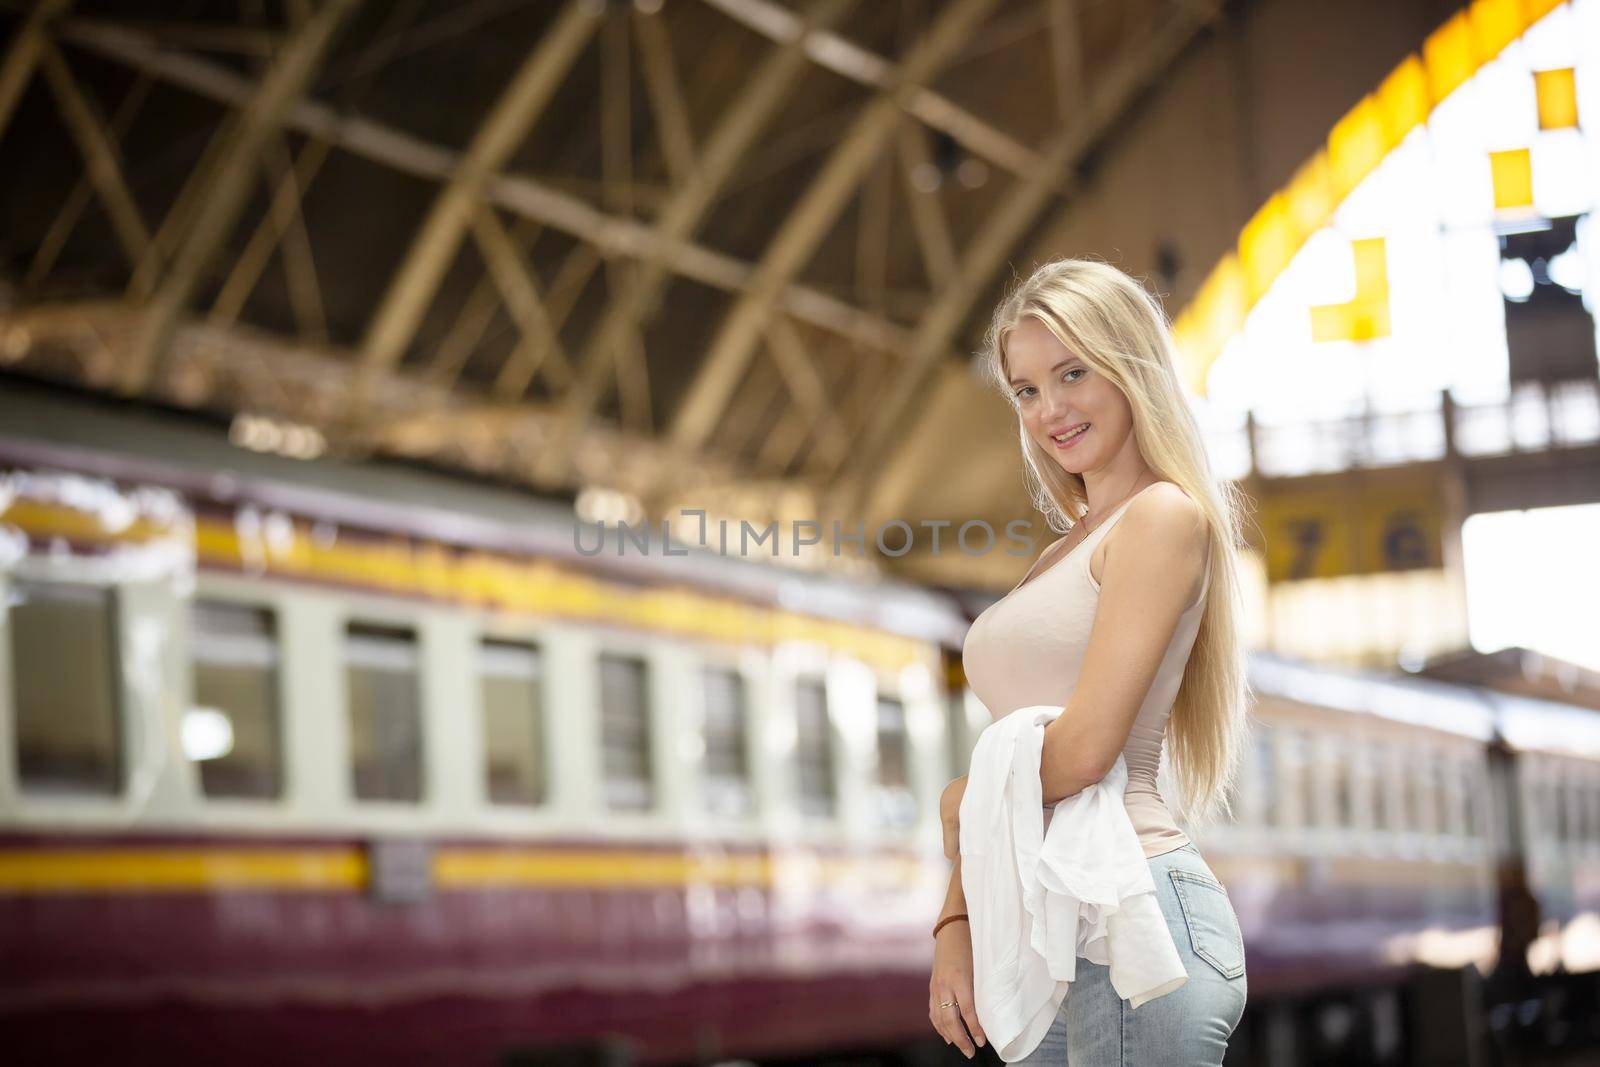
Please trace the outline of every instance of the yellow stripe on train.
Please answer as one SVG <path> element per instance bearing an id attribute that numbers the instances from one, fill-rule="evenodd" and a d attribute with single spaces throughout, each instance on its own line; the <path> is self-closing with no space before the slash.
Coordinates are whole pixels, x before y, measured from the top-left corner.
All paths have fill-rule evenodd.
<path id="1" fill-rule="evenodd" d="M 90 891 L 173 891 L 260 888 L 315 890 L 358 888 L 367 882 L 367 860 L 358 849 L 278 850 L 142 849 L 43 849 L 0 852 L 0 892 L 44 893 Z"/>
<path id="2" fill-rule="evenodd" d="M 816 883 L 861 888 L 904 888 L 927 876 L 932 864 L 912 856 L 821 857 L 803 852 L 757 855 L 695 856 L 652 852 L 478 848 L 437 849 L 432 858 L 432 882 L 440 889 L 509 887 L 594 888 L 681 887 L 691 885 L 764 888 L 780 884 L 790 889 Z M 304 849 L 164 849 L 142 848 L 72 849 L 23 849 L 0 852 L 0 894 L 132 893 L 255 890 L 307 891 L 358 890 L 368 885 L 369 865 L 362 848 Z"/>

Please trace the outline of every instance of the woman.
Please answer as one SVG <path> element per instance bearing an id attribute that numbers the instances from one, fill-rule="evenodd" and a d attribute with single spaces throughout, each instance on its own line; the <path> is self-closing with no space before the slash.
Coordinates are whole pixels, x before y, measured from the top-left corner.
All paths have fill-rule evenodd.
<path id="1" fill-rule="evenodd" d="M 1200 432 L 1182 391 L 1163 310 L 1141 284 L 1103 261 L 1066 259 L 1042 265 L 1002 301 L 994 314 L 983 352 L 987 372 L 1016 410 L 1025 476 L 1037 507 L 1063 536 L 1046 548 L 1020 583 L 972 623 L 962 654 L 969 684 L 996 720 L 1021 706 L 1051 704 L 1065 709 L 1045 730 L 1041 775 L 1047 822 L 1055 803 L 1104 777 L 1121 752 L 1129 774 L 1125 804 L 1156 883 L 1157 896 L 1189 978 L 1179 989 L 1131 1010 L 1109 983 L 1109 967 L 1082 959 L 1050 1032 L 1022 1063 L 1079 1067 L 1219 1064 L 1246 1005 L 1247 983 L 1240 926 L 1225 889 L 1173 817 L 1156 786 L 1163 741 L 1169 746 L 1187 825 L 1197 829 L 1231 807 L 1227 798 L 1249 735 L 1236 554 L 1237 492 L 1213 481 Z M 941 1035 L 970 1058 L 986 1039 L 973 1006 L 972 947 L 962 886 L 958 818 L 965 776 L 950 784 L 941 800 L 946 854 L 956 863 L 937 926 L 929 1015 Z"/>

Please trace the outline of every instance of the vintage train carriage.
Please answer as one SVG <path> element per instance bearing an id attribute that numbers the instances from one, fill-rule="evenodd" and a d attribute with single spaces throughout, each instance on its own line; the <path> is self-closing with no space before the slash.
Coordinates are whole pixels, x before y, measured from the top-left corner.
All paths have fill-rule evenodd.
<path id="1" fill-rule="evenodd" d="M 1515 753 L 1515 792 L 1504 808 L 1508 823 L 1515 826 L 1515 835 L 1508 834 L 1508 844 L 1525 857 L 1529 889 L 1539 904 L 1542 942 L 1533 952 L 1547 954 L 1546 965 L 1553 968 L 1558 957 L 1568 971 L 1600 969 L 1600 715 L 1589 709 L 1509 693 L 1487 692 L 1483 698 L 1492 705 L 1508 747 Z"/>
<path id="2" fill-rule="evenodd" d="M 1237 819 L 1205 833 L 1202 846 L 1240 912 L 1251 981 L 1251 1005 L 1238 1039 L 1243 1062 L 1403 1062 L 1436 1040 L 1433 1054 L 1448 1057 L 1465 1048 L 1494 993 L 1448 975 L 1465 968 L 1488 974 L 1499 962 L 1507 906 L 1517 908 L 1524 888 L 1540 919 L 1527 957 L 1542 980 L 1524 992 L 1523 1016 L 1533 1010 L 1569 1033 L 1594 991 L 1593 974 L 1600 966 L 1600 717 L 1590 710 L 1399 674 L 1388 676 L 1300 664 L 1257 652 L 1251 662 L 1254 736 L 1237 797 Z M 1497 1010 L 1490 1025 L 1509 1031 L 1512 1023 Z"/>
<path id="3" fill-rule="evenodd" d="M 802 1053 L 826 1044 L 889 1044 L 926 1035 L 927 929 L 949 874 L 937 834 L 937 794 L 953 775 L 942 719 L 937 652 L 961 621 L 930 593 L 889 582 L 852 581 L 723 558 L 582 556 L 574 547 L 572 511 L 415 472 L 304 463 L 243 452 L 146 414 L 89 415 L 42 399 L 4 412 L 6 606 L 0 667 L 0 1035 L 8 1048 L 48 1062 L 320 1059 L 488 1063 L 506 1051 L 613 1035 L 633 1041 L 641 1064 L 719 1055 Z"/>
<path id="4" fill-rule="evenodd" d="M 1441 944 L 1456 941 L 1453 964 L 1467 963 L 1467 953 L 1481 954 L 1495 923 L 1493 860 L 1496 815 L 1488 798 L 1485 746 L 1492 732 L 1492 714 L 1475 691 L 1420 679 L 1390 678 L 1305 666 L 1258 654 L 1253 659 L 1255 740 L 1242 784 L 1238 823 L 1220 828 L 1209 853 L 1236 902 L 1251 954 L 1252 991 L 1299 992 L 1324 986 L 1391 983 L 1413 959 L 1438 960 L 1449 954 Z M 1415 943 L 1422 931 L 1434 932 L 1430 945 Z"/>

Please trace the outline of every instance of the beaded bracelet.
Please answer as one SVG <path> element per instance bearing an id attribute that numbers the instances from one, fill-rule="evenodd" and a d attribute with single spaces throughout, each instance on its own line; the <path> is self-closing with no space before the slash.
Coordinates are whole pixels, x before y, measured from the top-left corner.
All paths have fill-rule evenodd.
<path id="1" fill-rule="evenodd" d="M 948 916 L 938 922 L 933 930 L 933 935 L 936 940 L 939 931 L 946 925 L 957 920 L 964 920 L 968 919 L 967 913 L 959 913 Z"/>

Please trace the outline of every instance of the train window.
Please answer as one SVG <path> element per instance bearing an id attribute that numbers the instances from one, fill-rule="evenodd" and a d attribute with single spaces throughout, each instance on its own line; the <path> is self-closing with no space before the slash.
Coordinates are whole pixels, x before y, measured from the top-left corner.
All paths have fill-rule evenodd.
<path id="1" fill-rule="evenodd" d="M 1382 787 L 1378 769 L 1373 763 L 1370 747 L 1365 737 L 1352 737 L 1346 742 L 1345 753 L 1346 771 L 1349 781 L 1352 827 L 1368 830 L 1374 829 L 1377 818 L 1378 794 Z"/>
<path id="2" fill-rule="evenodd" d="M 1403 746 L 1400 751 L 1404 774 L 1397 794 L 1399 803 L 1397 813 L 1398 829 L 1407 833 L 1416 833 L 1424 830 L 1425 816 L 1423 805 L 1426 789 L 1425 777 L 1420 768 L 1419 754 L 1413 746 Z"/>
<path id="3" fill-rule="evenodd" d="M 1553 822 L 1555 829 L 1555 839 L 1559 842 L 1567 842 L 1571 840 L 1567 795 L 1567 777 L 1564 768 L 1557 770 L 1548 787 L 1548 800 L 1553 810 Z"/>
<path id="4" fill-rule="evenodd" d="M 1575 844 L 1582 841 L 1583 823 L 1581 807 L 1582 801 L 1582 781 L 1577 777 L 1578 767 L 1570 767 L 1562 792 L 1562 805 L 1566 813 L 1567 840 Z"/>
<path id="5" fill-rule="evenodd" d="M 478 655 L 483 730 L 485 787 L 490 802 L 498 804 L 538 805 L 546 801 L 546 786 L 542 684 L 543 672 L 539 648 L 526 643 L 485 637 L 480 641 Z"/>
<path id="6" fill-rule="evenodd" d="M 1581 844 L 1587 840 L 1587 816 L 1586 809 L 1588 783 L 1583 776 L 1585 770 L 1580 766 L 1574 766 L 1572 776 L 1569 781 L 1569 826 L 1573 842 Z"/>
<path id="7" fill-rule="evenodd" d="M 1537 755 L 1532 753 L 1522 753 L 1518 767 L 1520 772 L 1511 776 L 1508 787 L 1514 787 L 1511 799 L 1515 806 L 1515 815 L 1521 824 L 1518 828 L 1528 843 L 1543 837 L 1543 816 L 1539 780 L 1540 768 Z"/>
<path id="8" fill-rule="evenodd" d="M 1593 840 L 1593 828 L 1591 820 L 1590 799 L 1593 787 L 1586 768 L 1583 776 L 1575 780 L 1574 795 L 1574 832 L 1575 840 L 1581 843 L 1587 843 Z"/>
<path id="9" fill-rule="evenodd" d="M 1402 827 L 1401 799 L 1404 791 L 1396 786 L 1388 758 L 1389 748 L 1384 740 L 1373 740 L 1370 747 L 1370 766 L 1372 771 L 1373 795 L 1373 829 L 1381 831 L 1398 831 Z"/>
<path id="10" fill-rule="evenodd" d="M 747 755 L 747 703 L 743 678 L 737 670 L 709 664 L 703 672 L 705 706 L 704 711 L 705 756 L 703 786 L 707 810 L 719 815 L 742 816 L 752 811 L 753 801 Z"/>
<path id="11" fill-rule="evenodd" d="M 1583 776 L 1583 767 L 1574 765 L 1570 779 L 1567 805 L 1569 809 L 1569 829 L 1573 843 L 1583 843 L 1587 838 L 1586 815 L 1585 811 L 1587 784 Z"/>
<path id="12" fill-rule="evenodd" d="M 1224 802 L 1219 813 L 1219 820 L 1234 824 L 1241 822 L 1242 774 L 1229 781 L 1225 789 Z"/>
<path id="13" fill-rule="evenodd" d="M 248 604 L 195 600 L 192 604 L 190 642 L 194 705 L 183 714 L 182 735 L 186 755 L 198 763 L 201 786 L 206 797 L 277 799 L 282 788 L 282 749 L 279 692 L 279 645 L 275 616 L 271 610 Z"/>
<path id="14" fill-rule="evenodd" d="M 1334 739 L 1329 751 L 1329 766 L 1334 804 L 1334 819 L 1336 828 L 1352 828 L 1355 824 L 1353 769 L 1347 745 L 1342 739 Z"/>
<path id="15" fill-rule="evenodd" d="M 1560 767 L 1553 766 L 1550 772 L 1551 776 L 1543 786 L 1543 809 L 1545 813 L 1544 824 L 1550 839 L 1557 842 L 1563 841 L 1565 837 L 1564 812 L 1560 782 Z"/>
<path id="16" fill-rule="evenodd" d="M 1553 832 L 1553 813 L 1547 785 L 1544 781 L 1532 777 L 1526 788 L 1527 807 L 1532 837 L 1541 840 L 1548 838 Z"/>
<path id="17" fill-rule="evenodd" d="M 1597 801 L 1600 801 L 1600 791 L 1592 767 L 1587 770 L 1583 780 L 1580 798 L 1580 811 L 1582 818 L 1582 841 L 1589 843 L 1595 843 L 1600 832 L 1600 811 L 1597 811 Z"/>
<path id="18" fill-rule="evenodd" d="M 1441 829 L 1437 804 L 1439 789 L 1437 771 L 1437 756 L 1433 749 L 1426 747 L 1416 749 L 1411 768 L 1410 781 L 1414 795 L 1412 810 L 1414 820 L 1412 828 L 1424 833 L 1434 833 Z"/>
<path id="19" fill-rule="evenodd" d="M 1254 773 L 1262 825 L 1277 826 L 1283 824 L 1281 806 L 1279 799 L 1278 764 L 1275 735 L 1270 729 L 1262 732 L 1256 739 L 1253 747 Z"/>
<path id="20" fill-rule="evenodd" d="M 1299 809 L 1299 826 L 1310 828 L 1322 822 L 1316 801 L 1316 782 L 1312 761 L 1314 757 L 1312 738 L 1301 729 L 1287 728 L 1281 739 L 1280 756 L 1282 760 L 1283 787 L 1286 794 L 1293 798 Z"/>
<path id="21" fill-rule="evenodd" d="M 1320 771 L 1317 766 L 1323 755 L 1320 736 L 1309 731 L 1300 734 L 1297 749 L 1299 767 L 1297 780 L 1299 788 L 1303 827 L 1321 827 L 1326 825 L 1327 817 L 1323 809 Z"/>
<path id="22" fill-rule="evenodd" d="M 878 798 L 878 816 L 881 824 L 898 828 L 907 828 L 915 824 L 917 813 L 916 799 L 911 787 L 909 767 L 910 755 L 904 703 L 896 698 L 880 695 L 877 702 Z"/>
<path id="23" fill-rule="evenodd" d="M 1544 783 L 1530 775 L 1522 786 L 1523 814 L 1528 822 L 1528 839 L 1541 841 L 1550 836 L 1550 807 L 1544 792 Z"/>
<path id="24" fill-rule="evenodd" d="M 830 724 L 825 685 L 821 679 L 803 679 L 796 685 L 797 747 L 796 757 L 799 779 L 799 803 L 803 814 L 829 816 L 835 812 L 835 786 Z"/>
<path id="25" fill-rule="evenodd" d="M 1457 770 L 1458 758 L 1442 750 L 1438 754 L 1435 772 L 1440 815 L 1439 826 L 1441 832 L 1454 836 L 1463 835 L 1463 799 L 1460 787 L 1461 778 Z"/>
<path id="26" fill-rule="evenodd" d="M 599 657 L 604 794 L 608 808 L 620 811 L 648 811 L 654 804 L 654 779 L 651 746 L 647 664 L 641 657 L 604 653 Z"/>
<path id="27" fill-rule="evenodd" d="M 121 789 L 123 776 L 119 714 L 120 675 L 116 650 L 117 615 L 114 591 L 101 587 L 15 580 L 10 588 L 9 621 L 18 772 L 22 789 L 28 793 L 116 795 Z"/>
<path id="28" fill-rule="evenodd" d="M 1586 779 L 1584 809 L 1587 814 L 1587 827 L 1584 839 L 1591 843 L 1600 842 L 1600 780 L 1596 777 L 1592 770 Z"/>
<path id="29" fill-rule="evenodd" d="M 422 797 L 422 752 L 423 744 L 418 677 L 418 656 L 415 633 L 408 628 L 351 621 L 346 627 L 345 652 L 353 790 L 357 799 L 414 802 Z"/>
<path id="30" fill-rule="evenodd" d="M 1463 822 L 1463 834 L 1469 838 L 1479 837 L 1482 832 L 1479 806 L 1480 802 L 1479 797 L 1482 786 L 1480 779 L 1478 765 L 1471 760 L 1464 760 L 1459 765 L 1458 769 L 1461 776 L 1461 811 Z"/>
<path id="31" fill-rule="evenodd" d="M 967 707 L 967 691 L 965 685 L 957 685 L 944 692 L 944 705 L 946 724 L 946 749 L 950 769 L 947 777 L 952 779 L 968 772 L 970 761 L 970 748 L 968 744 Z"/>
<path id="32" fill-rule="evenodd" d="M 949 769 L 947 777 L 952 779 L 968 772 L 971 754 L 974 747 L 968 716 L 970 700 L 976 703 L 976 696 L 971 693 L 964 673 L 960 650 L 945 646 L 941 652 L 945 675 L 945 683 L 942 691 L 946 730 L 945 740 Z"/>

